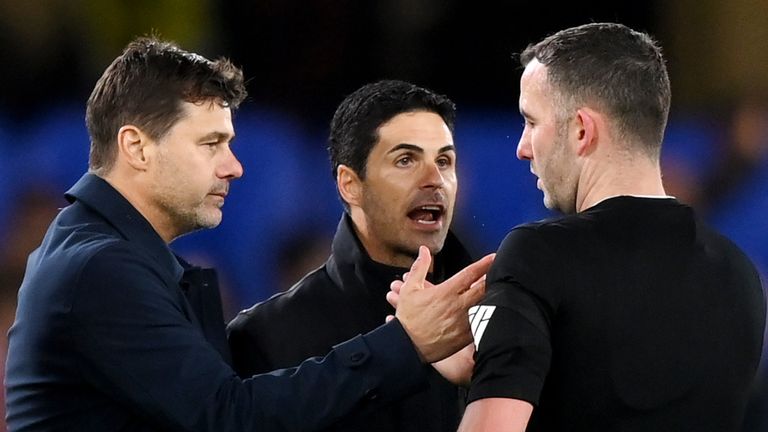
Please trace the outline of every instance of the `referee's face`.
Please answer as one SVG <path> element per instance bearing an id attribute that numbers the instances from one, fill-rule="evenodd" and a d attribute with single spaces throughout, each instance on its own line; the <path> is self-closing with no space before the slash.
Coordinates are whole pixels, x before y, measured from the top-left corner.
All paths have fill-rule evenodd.
<path id="1" fill-rule="evenodd" d="M 406 267 L 410 265 L 420 245 L 427 245 L 434 255 L 442 249 L 452 219 L 457 188 L 456 163 L 456 153 L 451 132 L 440 116 L 432 112 L 419 111 L 399 114 L 378 128 L 379 139 L 367 158 L 365 179 L 360 181 L 361 197 L 357 211 L 362 212 L 363 227 L 358 227 L 363 243 L 372 259 L 387 264 Z"/>
<path id="2" fill-rule="evenodd" d="M 526 67 L 521 79 L 519 107 L 521 114 L 524 118 L 525 124 L 517 149 L 517 158 L 530 161 L 531 172 L 538 177 L 537 186 L 543 193 L 544 204 L 547 208 L 569 214 L 576 212 L 576 196 L 579 177 L 579 165 L 576 161 L 576 155 L 568 140 L 568 123 L 558 119 L 557 108 L 553 102 L 553 93 L 548 83 L 546 67 L 534 59 Z"/>

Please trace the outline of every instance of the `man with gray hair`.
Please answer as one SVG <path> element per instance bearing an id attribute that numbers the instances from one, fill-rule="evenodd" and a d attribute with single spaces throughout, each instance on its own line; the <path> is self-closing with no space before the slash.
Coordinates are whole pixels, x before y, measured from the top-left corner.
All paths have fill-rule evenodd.
<path id="1" fill-rule="evenodd" d="M 7 424 L 12 431 L 217 431 L 314 431 L 326 427 L 354 411 L 377 408 L 409 395 L 427 384 L 432 362 L 439 361 L 472 342 L 466 310 L 482 296 L 484 285 L 479 279 L 493 259 L 489 256 L 435 287 L 425 282 L 430 263 L 429 251 L 423 246 L 411 269 L 407 292 L 393 320 L 335 345 L 323 358 L 311 358 L 293 368 L 239 378 L 231 367 L 215 271 L 189 265 L 173 254 L 168 244 L 176 238 L 199 229 L 215 227 L 221 222 L 229 185 L 244 173 L 231 145 L 235 135 L 231 114 L 246 96 L 242 71 L 224 59 L 212 61 L 155 38 L 139 38 L 127 46 L 100 77 L 88 101 L 86 120 L 91 140 L 89 171 L 66 194 L 70 203 L 53 221 L 40 247 L 31 254 L 20 291 L 17 315 L 10 332 L 6 378 Z"/>

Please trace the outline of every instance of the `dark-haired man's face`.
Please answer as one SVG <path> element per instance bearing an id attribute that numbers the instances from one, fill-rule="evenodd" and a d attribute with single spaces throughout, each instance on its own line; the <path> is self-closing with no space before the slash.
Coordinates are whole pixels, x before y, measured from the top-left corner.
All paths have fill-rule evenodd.
<path id="1" fill-rule="evenodd" d="M 165 237 L 173 238 L 194 230 L 218 226 L 222 219 L 222 208 L 231 181 L 241 176 L 243 172 L 242 166 L 230 149 L 230 143 L 234 136 L 230 109 L 215 103 L 192 104 L 184 102 L 184 114 L 165 136 L 155 143 L 152 150 L 155 156 L 151 171 L 150 198 L 151 207 L 156 214 L 153 219 L 157 230 Z"/>
<path id="2" fill-rule="evenodd" d="M 457 188 L 456 155 L 451 132 L 440 116 L 430 112 L 419 111 L 399 114 L 378 128 L 379 139 L 369 155 L 366 167 L 366 177 L 361 183 L 362 197 L 360 208 L 352 211 L 362 211 L 366 227 L 357 227 L 366 250 L 375 261 L 398 266 L 409 266 L 421 245 L 425 245 L 434 253 L 441 251 L 452 219 Z"/>

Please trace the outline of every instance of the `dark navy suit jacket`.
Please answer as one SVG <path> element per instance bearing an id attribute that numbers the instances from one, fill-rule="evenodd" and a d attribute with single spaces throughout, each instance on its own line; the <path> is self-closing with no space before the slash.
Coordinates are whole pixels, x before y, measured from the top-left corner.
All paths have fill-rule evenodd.
<path id="1" fill-rule="evenodd" d="M 66 195 L 72 204 L 61 211 L 49 229 L 40 248 L 31 254 L 20 294 L 16 320 L 10 331 L 6 379 L 7 424 L 12 431 L 284 431 L 321 429 L 356 409 L 371 409 L 415 391 L 426 382 L 426 372 L 409 338 L 396 320 L 339 345 L 326 357 L 308 360 L 298 367 L 240 380 L 229 366 L 217 290 L 211 291 L 210 274 L 197 268 L 187 271 L 142 215 L 103 179 L 87 173 Z"/>

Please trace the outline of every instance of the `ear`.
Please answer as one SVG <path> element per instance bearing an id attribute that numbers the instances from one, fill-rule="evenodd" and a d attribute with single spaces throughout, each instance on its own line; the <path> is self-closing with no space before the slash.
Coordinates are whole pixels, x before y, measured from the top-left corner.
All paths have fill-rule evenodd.
<path id="1" fill-rule="evenodd" d="M 149 153 L 151 153 L 151 146 L 152 140 L 137 127 L 132 125 L 124 125 L 119 129 L 117 137 L 118 155 L 118 160 L 121 159 L 133 168 L 140 171 L 145 171 L 148 167 L 149 159 Z"/>
<path id="2" fill-rule="evenodd" d="M 362 181 L 354 170 L 344 164 L 338 166 L 336 181 L 338 191 L 343 200 L 350 206 L 357 206 L 359 207 L 362 200 Z"/>
<path id="3" fill-rule="evenodd" d="M 576 138 L 578 142 L 577 147 L 577 155 L 582 156 L 594 150 L 597 144 L 599 115 L 598 113 L 588 108 L 581 108 L 577 110 L 576 118 L 577 134 Z"/>

